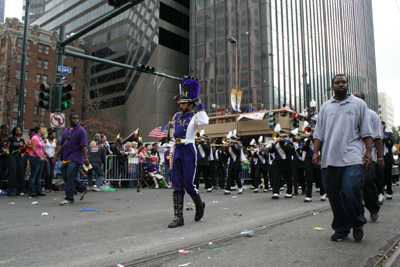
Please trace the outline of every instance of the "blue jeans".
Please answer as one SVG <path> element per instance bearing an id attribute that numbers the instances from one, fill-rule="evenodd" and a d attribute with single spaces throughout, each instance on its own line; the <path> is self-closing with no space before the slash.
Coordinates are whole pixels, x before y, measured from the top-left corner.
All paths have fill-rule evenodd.
<path id="1" fill-rule="evenodd" d="M 41 161 L 39 157 L 34 157 L 30 156 L 29 160 L 31 167 L 31 174 L 29 179 L 28 190 L 28 194 L 31 195 L 35 195 L 40 194 L 42 193 L 41 186 L 41 180 L 44 163 L 45 162 Z"/>
<path id="2" fill-rule="evenodd" d="M 74 197 L 73 192 L 75 189 L 79 192 L 83 192 L 87 190 L 87 187 L 81 184 L 77 179 L 78 174 L 81 164 L 80 164 L 75 161 L 73 161 L 63 164 L 62 168 L 62 172 L 64 180 L 65 186 L 65 192 L 66 196 L 65 199 L 69 201 L 74 202 Z"/>
<path id="3" fill-rule="evenodd" d="M 164 165 L 165 172 L 166 178 L 166 182 L 169 183 L 171 182 L 171 177 L 172 173 L 169 165 L 165 164 Z"/>
<path id="4" fill-rule="evenodd" d="M 322 168 L 322 179 L 333 213 L 333 217 L 332 228 L 337 232 L 346 234 L 349 233 L 351 228 L 363 226 L 367 221 L 363 214 L 363 193 L 362 189 L 363 179 L 363 165 L 351 165 L 353 166 L 339 167 L 334 167 Z"/>
<path id="5" fill-rule="evenodd" d="M 95 184 L 98 187 L 100 187 L 104 176 L 104 171 L 102 165 L 97 163 L 91 163 L 91 164 L 93 168 L 89 170 L 87 176 L 88 180 L 88 184 L 89 186 L 93 186 L 93 177 L 96 172 L 97 176 Z"/>

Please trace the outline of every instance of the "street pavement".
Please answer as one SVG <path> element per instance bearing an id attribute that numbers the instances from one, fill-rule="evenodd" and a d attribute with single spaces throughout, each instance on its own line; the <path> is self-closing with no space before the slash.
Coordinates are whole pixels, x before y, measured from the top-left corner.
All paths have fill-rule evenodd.
<path id="1" fill-rule="evenodd" d="M 384 202 L 378 222 L 370 222 L 368 210 L 366 214 L 368 221 L 365 227 L 365 239 L 361 242 L 356 242 L 351 238 L 342 242 L 331 242 L 330 237 L 333 233 L 330 226 L 332 217 L 328 201 L 324 202 L 319 201 L 319 196 L 314 191 L 312 203 L 303 203 L 304 196 L 298 196 L 291 199 L 285 199 L 271 200 L 271 193 L 254 193 L 248 189 L 240 196 L 234 190 L 230 196 L 223 195 L 223 190 L 215 190 L 211 193 L 200 190 L 201 196 L 206 203 L 205 217 L 199 223 L 193 220 L 195 210 L 185 210 L 193 201 L 185 195 L 184 226 L 174 229 L 166 228 L 173 218 L 172 189 L 141 189 L 140 194 L 135 189 L 122 189 L 116 192 L 89 192 L 82 202 L 76 197 L 75 205 L 64 207 L 58 205 L 64 197 L 64 193 L 54 193 L 35 199 L 30 199 L 25 196 L 0 198 L 0 266 L 115 266 L 119 264 L 126 266 L 133 266 L 132 262 L 169 252 L 173 252 L 200 244 L 207 244 L 221 238 L 259 227 L 268 226 L 263 229 L 255 231 L 253 237 L 234 237 L 222 242 L 190 249 L 188 254 L 174 253 L 153 261 L 144 262 L 139 266 L 177 266 L 188 263 L 192 266 L 371 266 L 388 244 L 400 236 L 400 215 L 399 211 L 400 187 L 394 187 L 394 200 Z M 300 215 L 298 219 L 270 228 L 273 223 Z M 84 208 L 93 208 L 100 211 L 78 211 Z M 321 231 L 314 230 L 315 227 L 325 228 Z"/>

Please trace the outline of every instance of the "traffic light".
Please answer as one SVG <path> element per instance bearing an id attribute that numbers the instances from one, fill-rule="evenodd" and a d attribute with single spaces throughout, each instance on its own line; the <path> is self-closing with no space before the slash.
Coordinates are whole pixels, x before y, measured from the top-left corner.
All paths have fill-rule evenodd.
<path id="1" fill-rule="evenodd" d="M 299 120 L 298 115 L 299 117 L 298 113 L 293 113 L 293 120 L 292 118 L 293 122 L 293 126 L 294 128 L 298 128 L 299 126 Z"/>
<path id="2" fill-rule="evenodd" d="M 135 67 L 136 70 L 142 72 L 148 73 L 150 74 L 154 74 L 155 72 L 155 68 L 153 67 L 148 66 L 141 64 L 137 64 Z"/>
<path id="3" fill-rule="evenodd" d="M 273 111 L 271 111 L 268 113 L 269 127 L 272 129 L 274 129 L 276 125 L 275 120 L 275 116 Z"/>
<path id="4" fill-rule="evenodd" d="M 197 81 L 199 80 L 195 77 L 189 76 L 184 75 L 186 76 L 183 76 L 183 78 L 186 82 L 187 79 L 192 79 Z"/>
<path id="5" fill-rule="evenodd" d="M 109 5 L 115 7 L 113 8 L 117 8 L 131 1 L 129 0 L 108 0 L 108 3 Z"/>
<path id="6" fill-rule="evenodd" d="M 50 106 L 50 85 L 48 84 L 41 84 L 40 87 L 39 100 L 39 107 L 45 109 L 49 110 Z"/>
<path id="7" fill-rule="evenodd" d="M 68 93 L 72 90 L 72 86 L 68 84 L 63 84 L 61 88 L 61 110 L 67 109 L 71 107 L 71 103 L 69 101 L 72 97 L 70 93 Z"/>

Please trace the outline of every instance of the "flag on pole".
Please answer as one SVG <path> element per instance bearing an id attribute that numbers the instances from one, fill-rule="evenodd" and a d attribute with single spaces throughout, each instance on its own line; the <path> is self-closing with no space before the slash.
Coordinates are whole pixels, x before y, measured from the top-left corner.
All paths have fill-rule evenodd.
<path id="1" fill-rule="evenodd" d="M 166 138 L 168 134 L 168 124 L 162 127 L 157 127 L 150 132 L 148 136 L 148 137 L 160 139 Z"/>
<path id="2" fill-rule="evenodd" d="M 138 138 L 139 134 L 139 129 L 138 127 L 134 133 L 134 136 L 133 136 L 136 140 Z"/>

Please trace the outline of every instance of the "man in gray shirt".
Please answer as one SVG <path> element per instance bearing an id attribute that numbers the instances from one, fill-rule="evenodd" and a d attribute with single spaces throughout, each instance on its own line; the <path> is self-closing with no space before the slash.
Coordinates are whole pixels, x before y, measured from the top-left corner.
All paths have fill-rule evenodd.
<path id="1" fill-rule="evenodd" d="M 321 108 L 314 133 L 315 144 L 314 148 L 313 163 L 317 165 L 322 165 L 322 179 L 333 213 L 333 217 L 332 227 L 335 232 L 331 237 L 331 241 L 341 241 L 347 238 L 351 228 L 353 228 L 353 236 L 356 241 L 361 241 L 364 235 L 363 226 L 366 222 L 363 212 L 363 195 L 362 191 L 363 171 L 363 163 L 367 161 L 366 169 L 372 164 L 372 157 L 371 153 L 372 145 L 372 131 L 370 125 L 370 119 L 368 109 L 364 102 L 350 94 L 347 94 L 348 88 L 348 81 L 346 75 L 338 74 L 332 80 L 332 89 L 334 90 L 335 96 L 323 104 Z M 364 155 L 364 144 L 365 143 L 366 151 Z M 321 155 L 317 154 L 321 149 Z"/>
<path id="2" fill-rule="evenodd" d="M 106 149 L 103 146 L 104 142 L 100 139 L 95 146 L 91 146 L 88 151 L 88 158 L 92 166 L 92 169 L 88 170 L 88 182 L 89 188 L 90 188 L 94 191 L 101 191 L 100 188 L 104 175 L 103 164 L 105 164 L 106 157 L 107 153 Z M 93 178 L 94 174 L 97 174 L 97 176 L 95 185 L 93 185 Z"/>
<path id="3" fill-rule="evenodd" d="M 370 212 L 371 221 L 375 221 L 378 219 L 379 215 L 380 206 L 378 202 L 378 190 L 375 182 L 376 178 L 376 169 L 380 170 L 384 169 L 385 165 L 383 155 L 383 130 L 380 118 L 374 110 L 368 109 L 370 117 L 370 121 L 371 129 L 373 132 L 372 155 L 372 163 L 370 168 L 364 170 L 363 196 L 364 200 L 365 206 Z M 365 101 L 365 97 L 364 93 L 360 92 L 354 92 L 353 95 Z"/>

